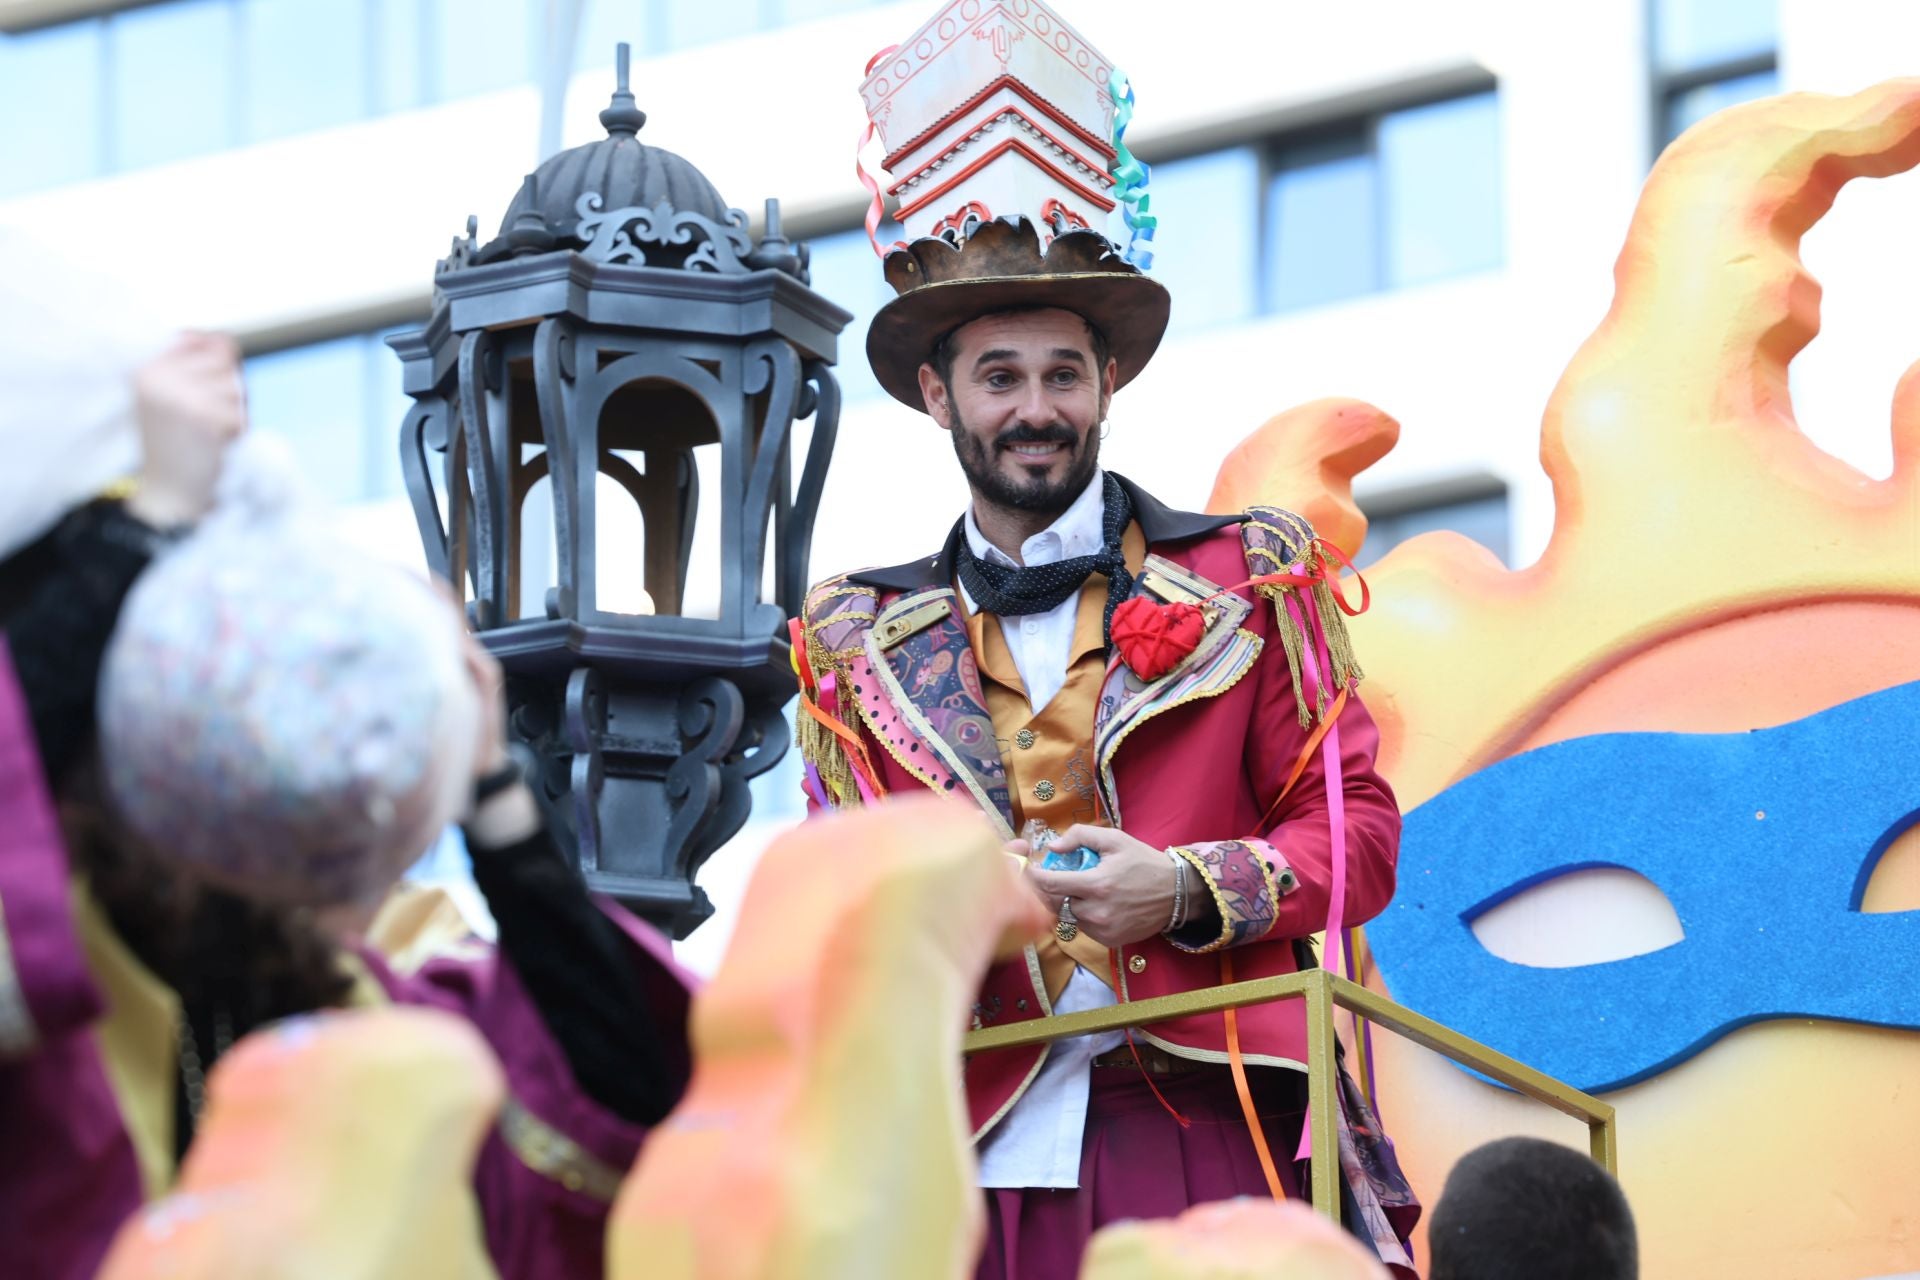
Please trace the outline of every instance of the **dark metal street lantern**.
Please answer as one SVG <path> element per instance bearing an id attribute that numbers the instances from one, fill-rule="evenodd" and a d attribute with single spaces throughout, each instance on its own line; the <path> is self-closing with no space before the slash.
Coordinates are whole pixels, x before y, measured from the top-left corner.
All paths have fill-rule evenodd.
<path id="1" fill-rule="evenodd" d="M 524 181 L 492 242 L 477 245 L 474 220 L 436 271 L 434 308 L 425 328 L 391 337 L 413 403 L 400 432 L 407 485 L 431 569 L 465 587 L 470 621 L 507 671 L 514 732 L 536 755 L 560 827 L 590 882 L 681 938 L 713 910 L 694 878 L 702 862 L 747 820 L 749 780 L 777 763 L 789 744 L 781 709 L 794 691 L 784 620 L 802 605 L 811 534 L 838 422 L 837 336 L 851 315 L 810 289 L 806 252 L 782 237 L 776 200 L 757 243 L 707 179 L 685 159 L 637 140 L 646 115 L 634 105 L 623 44 L 616 93 L 601 117 L 607 138 L 552 156 Z M 639 540 L 605 533 L 622 504 Z M 804 460 L 795 456 L 796 424 L 812 419 Z M 530 500 L 543 486 L 552 514 Z"/>

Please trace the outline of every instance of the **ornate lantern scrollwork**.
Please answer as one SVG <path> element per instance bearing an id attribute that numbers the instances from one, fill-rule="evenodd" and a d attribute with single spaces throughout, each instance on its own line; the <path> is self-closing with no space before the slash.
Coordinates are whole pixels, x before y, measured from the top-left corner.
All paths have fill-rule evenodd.
<path id="1" fill-rule="evenodd" d="M 834 440 L 840 397 L 832 371 L 847 313 L 810 289 L 805 250 L 785 240 L 774 200 L 760 242 L 691 163 L 636 139 L 646 115 L 633 106 L 622 45 L 618 88 L 602 119 L 608 138 L 550 157 L 522 186 L 491 243 L 476 245 L 473 221 L 436 272 L 435 308 L 425 328 L 392 338 L 414 406 L 402 424 L 402 465 L 431 568 L 465 587 L 470 621 L 507 670 L 514 731 L 538 756 L 548 796 L 590 882 L 681 937 L 712 911 L 693 879 L 701 863 L 746 821 L 749 780 L 779 761 L 789 743 L 780 709 L 794 691 L 783 620 L 802 604 L 811 532 Z M 641 544 L 601 538 L 610 502 L 637 513 Z M 796 425 L 810 423 L 804 458 L 796 458 Z M 532 500 L 543 484 L 550 517 Z"/>

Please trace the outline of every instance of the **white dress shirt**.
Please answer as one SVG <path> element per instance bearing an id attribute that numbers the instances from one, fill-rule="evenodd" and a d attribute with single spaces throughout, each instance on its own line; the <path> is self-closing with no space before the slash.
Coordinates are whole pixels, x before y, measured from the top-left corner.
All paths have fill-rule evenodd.
<path id="1" fill-rule="evenodd" d="M 1034 711 L 1040 712 L 1065 683 L 1077 620 L 1079 594 L 1075 593 L 1047 612 L 999 619 L 1007 644 Z M 1103 545 L 1104 505 L 1104 473 L 1097 471 L 1086 489 L 1053 524 L 1023 541 L 1020 562 L 987 540 L 980 530 L 970 505 L 964 519 L 964 533 L 975 557 L 1012 567 L 1044 565 L 1100 552 Z M 959 591 L 970 615 L 978 609 L 963 583 Z"/>
<path id="2" fill-rule="evenodd" d="M 978 1150 L 981 1187 L 1077 1189 L 1093 1058 L 1126 1042 L 1121 1032 L 1054 1041 L 1037 1077 Z M 1076 593 L 1048 612 L 999 619 L 1033 711 L 1040 712 L 1064 686 L 1071 655 L 1080 597 Z M 1104 474 L 1097 471 L 1086 489 L 1052 525 L 1022 542 L 1021 557 L 1026 565 L 1047 564 L 1099 552 L 1103 546 Z M 1115 1004 L 1114 992 L 1095 975 L 1078 966 L 1054 1006 L 1056 1015 Z M 970 507 L 964 519 L 964 533 L 975 556 L 1015 567 L 1018 562 L 983 537 Z M 970 614 L 977 608 L 963 584 L 959 593 Z"/>

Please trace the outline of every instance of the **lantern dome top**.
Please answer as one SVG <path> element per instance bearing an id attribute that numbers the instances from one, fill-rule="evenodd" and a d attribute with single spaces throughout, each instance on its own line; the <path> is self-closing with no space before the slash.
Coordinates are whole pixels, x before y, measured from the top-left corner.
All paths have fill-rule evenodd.
<path id="1" fill-rule="evenodd" d="M 608 136 L 552 155 L 527 177 L 504 214 L 498 236 L 474 255 L 477 264 L 563 248 L 584 249 L 594 237 L 581 227 L 592 211 L 632 208 L 653 210 L 660 214 L 695 214 L 723 227 L 730 223 L 730 208 L 712 183 L 694 164 L 673 152 L 641 143 L 636 136 L 648 117 L 637 106 L 629 85 L 629 45 L 618 45 L 616 88 L 609 105 L 598 116 Z"/>

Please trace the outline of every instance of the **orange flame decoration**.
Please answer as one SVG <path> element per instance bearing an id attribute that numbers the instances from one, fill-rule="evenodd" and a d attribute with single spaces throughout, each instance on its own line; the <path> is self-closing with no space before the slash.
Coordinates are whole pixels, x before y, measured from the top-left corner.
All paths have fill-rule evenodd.
<path id="1" fill-rule="evenodd" d="M 1848 98 L 1795 94 L 1741 106 L 1706 120 L 1669 148 L 1650 176 L 1617 266 L 1615 303 L 1561 378 L 1542 422 L 1542 460 L 1556 495 L 1555 531 L 1539 562 L 1514 572 L 1459 534 L 1430 534 L 1404 543 L 1368 571 L 1376 607 L 1350 626 L 1369 678 L 1363 691 L 1382 728 L 1382 766 L 1409 810 L 1461 779 L 1525 749 L 1591 733 L 1634 730 L 1728 732 L 1781 724 L 1920 675 L 1920 364 L 1901 377 L 1892 408 L 1894 472 L 1879 482 L 1821 451 L 1798 431 L 1788 392 L 1788 363 L 1817 333 L 1820 289 L 1799 260 L 1799 242 L 1853 177 L 1894 175 L 1920 164 L 1920 80 L 1894 80 Z M 1766 1022 L 1743 1029 L 1684 1066 L 1610 1097 L 1621 1109 L 1624 1180 L 1640 1220 L 1647 1274 L 1862 1278 L 1920 1267 L 1911 1190 L 1920 1183 L 1920 1036 L 1835 1023 Z M 1356 547 L 1365 527 L 1350 501 L 1352 476 L 1391 449 L 1399 427 L 1383 413 L 1356 402 L 1319 402 L 1272 420 L 1228 458 L 1211 503 L 1215 511 L 1263 500 L 1302 509 L 1336 540 Z M 1480 1140 L 1516 1130 L 1573 1140 L 1551 1120 L 1403 1045 L 1381 1044 L 1382 1105 L 1416 1185 L 1435 1195 L 1453 1158 Z M 1880 863 L 1920 872 L 1920 843 L 1911 832 Z"/>

